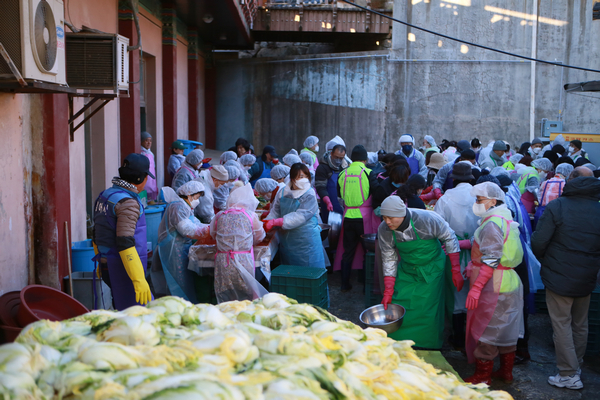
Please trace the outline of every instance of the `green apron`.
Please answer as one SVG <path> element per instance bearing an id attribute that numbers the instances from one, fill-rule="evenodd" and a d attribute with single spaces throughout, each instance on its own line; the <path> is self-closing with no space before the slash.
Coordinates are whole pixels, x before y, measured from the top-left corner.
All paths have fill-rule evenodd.
<path id="1" fill-rule="evenodd" d="M 421 240 L 411 219 L 411 226 L 416 236 L 416 240 L 405 242 L 397 242 L 395 232 L 392 233 L 401 260 L 398 266 L 394 295 L 391 302 L 404 306 L 406 311 L 402 328 L 388 336 L 396 340 L 411 340 L 415 342 L 415 346 L 424 348 L 437 349 L 442 348 L 443 340 L 445 297 L 445 272 L 446 256 L 438 239 Z"/>

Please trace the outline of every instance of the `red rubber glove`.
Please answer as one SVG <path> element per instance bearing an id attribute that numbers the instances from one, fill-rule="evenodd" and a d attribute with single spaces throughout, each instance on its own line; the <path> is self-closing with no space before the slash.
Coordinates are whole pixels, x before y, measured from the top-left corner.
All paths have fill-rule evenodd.
<path id="1" fill-rule="evenodd" d="M 480 269 L 479 274 L 475 282 L 471 288 L 468 294 L 466 301 L 466 308 L 469 310 L 473 310 L 477 308 L 481 292 L 486 284 L 490 279 L 494 273 L 494 269 L 484 264 Z"/>
<path id="2" fill-rule="evenodd" d="M 447 256 L 449 256 L 452 268 L 452 281 L 458 292 L 462 290 L 464 283 L 464 279 L 461 273 L 460 258 L 460 253 L 452 253 Z"/>
<path id="3" fill-rule="evenodd" d="M 277 227 L 282 227 L 284 222 L 284 219 L 282 218 L 278 218 L 276 219 L 268 220 L 265 225 L 265 230 L 268 231 L 269 231 L 274 227 L 279 226 Z"/>
<path id="4" fill-rule="evenodd" d="M 332 203 L 329 197 L 327 196 L 326 196 L 322 199 L 325 204 L 326 204 L 328 212 L 329 210 L 330 212 L 334 210 Z"/>
<path id="5" fill-rule="evenodd" d="M 436 199 L 435 194 L 433 191 L 432 192 L 425 194 L 421 194 L 423 195 L 419 196 L 422 201 L 424 202 L 428 202 L 432 200 Z"/>
<path id="6" fill-rule="evenodd" d="M 441 189 L 437 188 L 438 189 L 434 189 L 433 192 L 434 195 L 436 200 L 442 197 L 443 194 L 442 193 Z"/>
<path id="7" fill-rule="evenodd" d="M 461 250 L 469 250 L 473 247 L 472 246 L 471 240 L 467 239 L 463 240 L 459 240 L 459 245 Z"/>
<path id="8" fill-rule="evenodd" d="M 394 291 L 396 277 L 386 276 L 384 278 L 384 286 L 385 286 L 383 298 L 381 304 L 385 305 L 383 306 L 386 311 L 388 306 L 391 302 Z"/>

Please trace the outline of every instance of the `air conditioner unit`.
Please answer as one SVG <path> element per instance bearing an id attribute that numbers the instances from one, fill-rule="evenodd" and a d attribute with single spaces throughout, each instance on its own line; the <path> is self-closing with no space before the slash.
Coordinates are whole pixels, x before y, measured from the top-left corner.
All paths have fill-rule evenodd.
<path id="1" fill-rule="evenodd" d="M 75 88 L 102 90 L 129 90 L 129 57 L 127 49 L 129 44 L 129 38 L 116 34 L 78 32 L 80 33 L 66 33 L 66 69 L 67 81 L 70 87 Z"/>
<path id="2" fill-rule="evenodd" d="M 22 76 L 26 79 L 61 84 L 66 84 L 65 73 L 64 11 L 63 1 L 59 0 L 2 0 L 0 8 L 0 41 Z M 0 56 L 0 80 L 16 80 L 4 58 Z"/>

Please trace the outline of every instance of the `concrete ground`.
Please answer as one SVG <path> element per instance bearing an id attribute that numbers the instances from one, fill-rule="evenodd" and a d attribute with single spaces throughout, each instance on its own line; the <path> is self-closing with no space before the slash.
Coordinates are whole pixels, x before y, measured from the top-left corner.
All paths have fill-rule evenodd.
<path id="1" fill-rule="evenodd" d="M 550 376 L 557 373 L 552 335 L 552 329 L 549 316 L 545 314 L 537 314 L 529 316 L 529 326 L 531 330 L 531 337 L 529 342 L 531 361 L 524 364 L 515 366 L 513 370 L 514 381 L 511 385 L 493 381 L 492 389 L 508 391 L 517 400 L 564 400 L 587 399 L 600 399 L 600 356 L 586 357 L 582 369 L 582 381 L 585 387 L 579 391 L 557 388 L 548 384 L 546 379 Z M 352 277 L 353 289 L 347 293 L 341 293 L 340 289 L 341 281 L 339 272 L 328 275 L 331 305 L 329 311 L 338 317 L 351 321 L 360 325 L 359 316 L 364 308 L 364 301 L 363 284 L 358 282 L 358 275 L 355 270 Z M 474 371 L 474 365 L 468 364 L 466 357 L 459 351 L 454 350 L 445 342 L 442 352 L 448 361 L 459 374 L 463 378 L 471 375 Z"/>

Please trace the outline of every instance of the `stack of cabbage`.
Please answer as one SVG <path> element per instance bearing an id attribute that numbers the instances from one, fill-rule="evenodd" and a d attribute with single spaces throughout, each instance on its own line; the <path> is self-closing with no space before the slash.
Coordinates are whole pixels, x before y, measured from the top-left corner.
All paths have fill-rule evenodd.
<path id="1" fill-rule="evenodd" d="M 15 343 L 0 346 L 0 398 L 9 399 L 241 399 L 448 399 L 512 399 L 508 393 L 478 390 L 459 382 L 454 375 L 442 373 L 417 357 L 409 341 L 397 342 L 387 338 L 384 330 L 363 329 L 349 322 L 338 319 L 327 312 L 276 294 L 267 294 L 262 300 L 224 303 L 217 306 L 203 304 L 195 305 L 175 297 L 160 298 L 143 307 L 135 306 L 121 312 L 94 311 L 69 321 L 58 322 L 40 321 L 26 327 Z"/>

